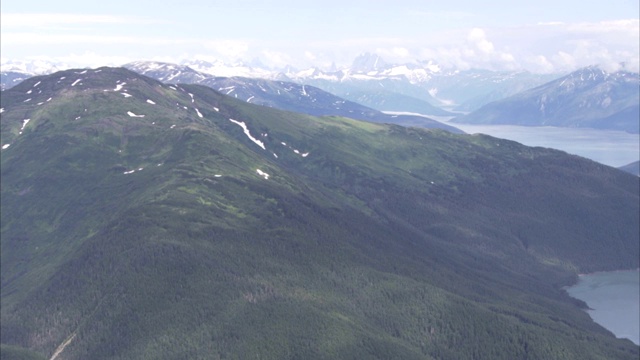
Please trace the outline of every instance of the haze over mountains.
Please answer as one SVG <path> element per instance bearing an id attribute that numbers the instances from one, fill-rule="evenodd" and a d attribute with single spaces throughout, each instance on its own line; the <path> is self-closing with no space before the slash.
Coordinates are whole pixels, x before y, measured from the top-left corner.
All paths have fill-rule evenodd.
<path id="1" fill-rule="evenodd" d="M 469 358 L 638 359 L 640 348 L 627 340 L 620 340 L 588 318 L 582 302 L 572 299 L 560 288 L 574 281 L 577 273 L 639 267 L 640 178 L 616 169 L 553 149 L 534 148 L 487 136 L 359 121 L 339 116 L 318 117 L 265 107 L 206 86 L 166 84 L 123 68 L 72 69 L 30 79 L 2 92 L 1 130 L 1 282 L 2 291 L 1 354 L 26 358 L 109 359 L 146 358 L 287 358 L 454 359 Z"/>
<path id="2" fill-rule="evenodd" d="M 256 104 L 318 116 L 336 115 L 361 120 L 446 129 L 453 132 L 462 132 L 458 129 L 423 116 L 401 115 L 389 115 L 382 112 L 339 97 L 315 87 L 302 85 L 288 81 L 244 78 L 245 77 L 217 77 L 196 71 L 187 66 L 153 62 L 137 62 L 124 65 L 126 68 L 167 83 L 188 83 L 205 85 L 224 94 Z"/>
<path id="3" fill-rule="evenodd" d="M 456 122 L 482 124 L 508 124 L 538 126 L 582 127 L 619 130 L 637 134 L 640 129 L 640 74 L 623 71 L 609 73 L 597 67 L 589 67 L 571 73 L 565 76 L 540 86 L 485 105 L 476 111 L 452 120 Z"/>
<path id="4" fill-rule="evenodd" d="M 467 111 L 475 109 L 487 102 L 505 97 L 554 79 L 560 75 L 544 75 L 525 72 L 502 72 L 483 70 L 469 70 L 443 69 L 437 64 L 431 61 L 419 61 L 405 64 L 388 64 L 377 54 L 363 53 L 348 67 L 323 69 L 319 68 L 295 69 L 290 66 L 282 69 L 268 69 L 258 61 L 252 61 L 250 66 L 246 63 L 226 64 L 220 61 L 185 60 L 180 63 L 198 72 L 219 77 L 234 77 L 257 78 L 295 82 L 315 86 L 338 96 L 381 111 L 402 111 L 415 112 L 427 115 L 451 115 L 441 107 L 459 111 Z M 60 64 L 48 64 L 41 62 L 5 62 L 2 67 L 3 78 L 11 72 L 38 74 L 49 73 L 66 67 Z"/>

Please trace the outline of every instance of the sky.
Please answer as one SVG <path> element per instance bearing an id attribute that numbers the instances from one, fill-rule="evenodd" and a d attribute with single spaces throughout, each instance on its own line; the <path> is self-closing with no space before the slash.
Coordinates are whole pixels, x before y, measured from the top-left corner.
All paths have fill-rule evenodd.
<path id="1" fill-rule="evenodd" d="M 398 64 L 432 60 L 442 66 L 460 69 L 479 68 L 495 70 L 526 70 L 538 73 L 560 73 L 591 65 L 598 65 L 615 70 L 623 62 L 629 70 L 638 72 L 640 65 L 640 13 L 638 0 L 436 0 L 325 0 L 321 1 L 289 0 L 256 1 L 252 0 L 208 0 L 157 1 L 139 0 L 81 1 L 1 0 L 0 5 L 0 55 L 2 62 L 37 60 L 59 62 L 76 67 L 118 66 L 132 61 L 151 60 L 179 63 L 184 60 L 218 60 L 230 63 L 259 61 L 268 68 L 278 69 L 290 64 L 299 69 L 311 67 L 348 66 L 357 55 L 367 52 L 378 54 L 387 62 Z"/>

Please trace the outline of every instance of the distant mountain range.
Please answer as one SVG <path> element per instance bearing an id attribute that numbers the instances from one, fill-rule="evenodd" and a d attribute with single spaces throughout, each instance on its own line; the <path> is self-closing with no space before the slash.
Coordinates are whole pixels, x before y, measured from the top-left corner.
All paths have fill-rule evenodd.
<path id="1" fill-rule="evenodd" d="M 582 127 L 625 131 L 638 134 L 640 126 L 640 74 L 623 71 L 610 73 L 597 67 L 588 67 L 524 92 L 485 105 L 481 108 L 469 114 L 455 118 L 453 122 L 477 124 L 506 124 L 536 126 Z"/>
<path id="2" fill-rule="evenodd" d="M 365 359 L 638 359 L 640 348 L 629 340 L 619 339 L 589 318 L 584 302 L 570 298 L 562 287 L 576 282 L 579 273 L 640 267 L 640 178 L 565 152 L 524 145 L 487 136 L 360 121 L 340 116 L 312 116 L 253 104 L 241 90 L 279 85 L 272 81 L 239 88 L 238 78 L 219 91 L 203 85 L 167 84 L 126 69 L 125 68 L 72 69 L 30 78 L 1 93 L 0 282 L 0 356 L 4 359 Z M 307 86 L 288 91 L 293 98 L 309 94 Z"/>
<path id="3" fill-rule="evenodd" d="M 630 173 L 637 176 L 640 176 L 640 161 L 635 161 L 619 168 L 619 169 Z"/>
<path id="4" fill-rule="evenodd" d="M 523 72 L 498 72 L 486 70 L 457 70 L 443 69 L 436 63 L 429 61 L 419 61 L 403 64 L 389 64 L 376 54 L 364 53 L 357 57 L 350 66 L 342 68 L 333 67 L 329 69 L 312 68 L 300 70 L 289 66 L 281 69 L 268 69 L 258 61 L 247 63 L 226 64 L 220 61 L 185 60 L 181 64 L 201 73 L 218 77 L 241 77 L 285 81 L 314 86 L 346 99 L 380 111 L 401 111 L 419 113 L 425 115 L 453 116 L 448 110 L 459 111 L 468 111 L 476 109 L 487 102 L 499 99 L 536 86 L 558 77 L 560 75 L 542 75 Z M 20 72 L 35 75 L 50 73 L 66 67 L 60 64 L 47 64 L 40 61 L 32 64 L 23 62 L 3 64 L 2 72 Z M 7 88 L 14 85 L 3 81 L 3 86 Z"/>
<path id="5" fill-rule="evenodd" d="M 318 116 L 343 116 L 360 120 L 418 126 L 429 128 L 439 128 L 460 133 L 459 129 L 422 116 L 400 115 L 389 115 L 379 111 L 339 97 L 313 86 L 308 86 L 286 81 L 235 77 L 217 77 L 196 71 L 189 66 L 155 62 L 137 62 L 124 65 L 124 67 L 166 83 L 200 84 L 205 85 L 230 96 L 256 104 Z"/>

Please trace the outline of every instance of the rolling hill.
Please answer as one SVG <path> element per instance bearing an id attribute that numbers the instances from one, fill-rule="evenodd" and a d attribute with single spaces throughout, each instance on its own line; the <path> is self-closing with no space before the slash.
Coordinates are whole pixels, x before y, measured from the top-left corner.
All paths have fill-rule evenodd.
<path id="1" fill-rule="evenodd" d="M 639 267 L 639 181 L 636 176 L 560 151 L 531 147 L 487 136 L 359 121 L 337 116 L 316 117 L 252 104 L 199 85 L 168 85 L 120 67 L 65 71 L 31 78 L 1 93 L 1 296 L 0 349 L 4 357 L 86 359 L 257 358 L 354 359 L 451 359 L 472 358 L 637 359 L 640 349 L 628 340 L 620 340 L 590 319 L 582 302 L 569 297 L 561 287 L 576 281 L 576 273 Z"/>

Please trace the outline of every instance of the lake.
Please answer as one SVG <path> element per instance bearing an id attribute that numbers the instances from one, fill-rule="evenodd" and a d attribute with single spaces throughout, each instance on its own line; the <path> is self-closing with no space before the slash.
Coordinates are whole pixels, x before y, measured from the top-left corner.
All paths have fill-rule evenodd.
<path id="1" fill-rule="evenodd" d="M 581 275 L 577 284 L 565 289 L 570 296 L 585 301 L 592 310 L 587 311 L 593 320 L 609 330 L 619 338 L 626 338 L 631 340 L 636 344 L 640 345 L 640 271 L 636 270 L 628 271 L 600 272 L 591 274 Z"/>

